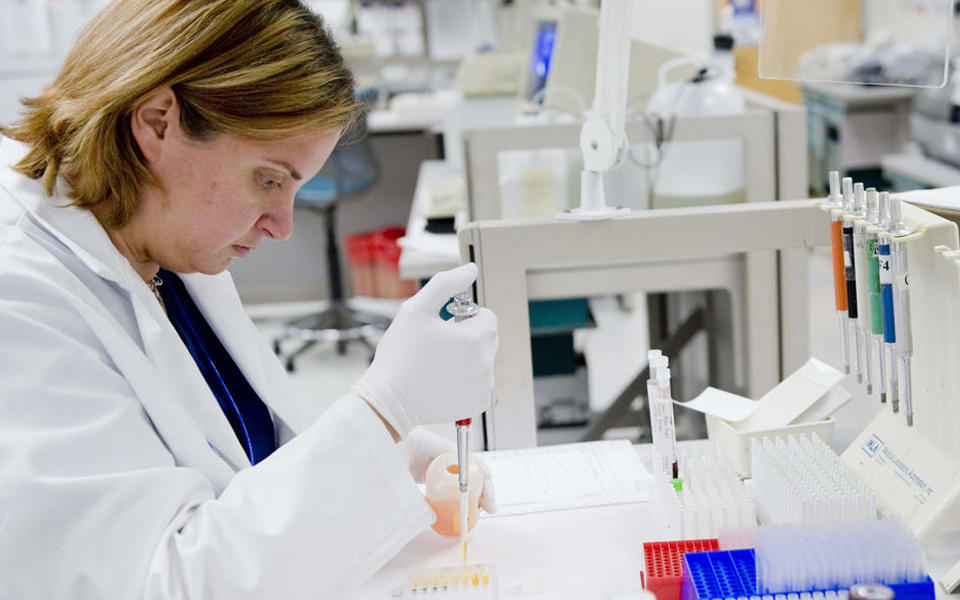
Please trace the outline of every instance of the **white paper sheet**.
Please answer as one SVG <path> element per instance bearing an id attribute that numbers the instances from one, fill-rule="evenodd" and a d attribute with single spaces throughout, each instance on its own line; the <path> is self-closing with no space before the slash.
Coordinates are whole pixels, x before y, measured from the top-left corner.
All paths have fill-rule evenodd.
<path id="1" fill-rule="evenodd" d="M 624 440 L 618 440 L 487 452 L 481 454 L 490 471 L 496 490 L 498 513 L 493 515 L 480 514 L 485 518 L 586 507 L 645 501 L 650 499 L 651 477 L 631 444 Z"/>
<path id="2" fill-rule="evenodd" d="M 677 405 L 720 418 L 730 422 L 736 422 L 747 418 L 756 410 L 758 403 L 748 398 L 708 386 L 702 393 L 692 400 L 687 402 L 675 402 Z"/>

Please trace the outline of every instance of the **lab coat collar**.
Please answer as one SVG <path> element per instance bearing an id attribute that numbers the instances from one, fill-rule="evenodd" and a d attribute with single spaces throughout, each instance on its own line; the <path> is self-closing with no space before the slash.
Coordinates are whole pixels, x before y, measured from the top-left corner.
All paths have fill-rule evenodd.
<path id="1" fill-rule="evenodd" d="M 194 402 L 181 403 L 200 426 L 210 444 L 235 470 L 249 465 L 246 455 L 216 401 L 192 360 L 175 331 L 132 266 L 116 248 L 96 218 L 87 210 L 69 206 L 61 184 L 51 197 L 43 192 L 42 183 L 23 176 L 11 169 L 29 151 L 26 145 L 0 136 L 0 184 L 25 210 L 97 275 L 117 284 L 131 294 L 146 354 L 159 369 L 174 372 L 187 388 L 181 391 Z M 271 410 L 290 429 L 298 432 L 303 428 L 297 416 L 289 382 L 275 357 L 263 355 L 269 353 L 243 309 L 229 274 L 225 272 L 215 276 L 196 274 L 181 275 L 194 300 L 251 385 Z M 195 402 L 198 397 L 207 398 L 207 402 Z"/>
<path id="2" fill-rule="evenodd" d="M 42 182 L 28 178 L 12 169 L 27 153 L 29 148 L 26 144 L 0 136 L 0 183 L 25 210 L 55 237 L 66 246 L 89 268 L 98 275 L 116 283 L 125 289 L 132 290 L 134 284 L 142 286 L 142 281 L 128 261 L 116 248 L 97 219 L 87 210 L 71 206 L 65 191 L 66 183 L 60 178 L 52 196 L 47 196 L 44 192 Z"/>

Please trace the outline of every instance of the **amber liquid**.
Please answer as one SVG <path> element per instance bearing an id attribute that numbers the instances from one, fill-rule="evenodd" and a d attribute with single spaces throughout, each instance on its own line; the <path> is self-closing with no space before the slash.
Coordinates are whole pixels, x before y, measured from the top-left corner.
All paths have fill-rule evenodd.
<path id="1" fill-rule="evenodd" d="M 427 501 L 436 513 L 437 518 L 432 527 L 435 531 L 441 535 L 451 537 L 456 537 L 460 535 L 460 519 L 459 498 L 455 497 L 453 498 L 440 501 L 434 501 L 428 498 Z M 476 503 L 472 503 L 468 509 L 468 531 L 472 530 L 476 524 L 478 515 L 478 507 Z"/>

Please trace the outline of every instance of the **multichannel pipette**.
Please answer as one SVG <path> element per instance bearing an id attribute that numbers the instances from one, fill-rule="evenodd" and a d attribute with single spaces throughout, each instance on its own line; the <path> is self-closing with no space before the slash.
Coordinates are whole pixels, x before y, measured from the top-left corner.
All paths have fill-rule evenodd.
<path id="1" fill-rule="evenodd" d="M 463 564 L 466 565 L 467 555 L 467 541 L 469 506 L 469 428 L 471 424 L 471 418 L 456 420 L 458 468 L 460 527 L 461 548 Z M 479 310 L 479 306 L 472 301 L 469 292 L 464 292 L 455 296 L 453 300 L 446 308 L 453 317 L 455 322 L 461 322 L 474 316 Z"/>
<path id="2" fill-rule="evenodd" d="M 866 390 L 867 394 L 872 394 L 873 388 L 873 379 L 871 353 L 871 321 L 870 298 L 868 286 L 868 265 L 866 253 L 866 242 L 867 195 L 862 184 L 858 183 L 855 187 L 854 223 L 853 239 L 854 253 L 855 283 L 857 291 L 858 315 L 858 351 L 862 349 L 862 364 Z"/>
<path id="3" fill-rule="evenodd" d="M 655 468 L 668 479 L 675 480 L 679 478 L 679 467 L 676 444 L 676 436 L 670 379 L 669 359 L 658 350 L 650 350 L 648 356 L 650 375 L 647 384 L 653 446 L 656 463 Z"/>
<path id="4" fill-rule="evenodd" d="M 912 352 L 912 338 L 910 328 L 910 314 L 907 255 L 904 242 L 896 242 L 891 238 L 891 251 L 893 270 L 893 287 L 896 294 L 894 306 L 897 331 L 896 349 L 900 370 L 901 381 L 900 390 L 903 399 L 907 426 L 913 426 L 913 414 L 910 363 Z M 900 200 L 895 198 L 890 198 L 890 221 L 887 228 L 892 236 L 902 236 L 911 232 L 903 225 Z"/>
<path id="5" fill-rule="evenodd" d="M 851 348 L 853 352 L 852 373 L 856 375 L 858 383 L 862 382 L 861 358 L 860 353 L 860 339 L 857 320 L 858 314 L 853 238 L 853 226 L 856 201 L 853 186 L 852 179 L 848 177 L 843 179 L 844 209 L 842 217 L 842 230 L 844 275 L 847 293 L 848 319 L 852 341 Z M 857 184 L 861 189 L 863 184 Z"/>
<path id="6" fill-rule="evenodd" d="M 849 374 L 850 368 L 847 345 L 847 296 L 844 272 L 842 226 L 842 217 L 843 201 L 840 191 L 840 180 L 838 171 L 832 171 L 829 176 L 830 186 L 830 192 L 829 203 L 831 207 L 831 242 L 834 278 L 835 304 L 839 325 L 842 361 L 844 371 Z"/>
<path id="7" fill-rule="evenodd" d="M 872 187 L 867 193 L 867 219 L 869 223 L 866 232 L 866 251 L 868 266 L 868 284 L 870 300 L 871 329 L 873 336 L 873 344 L 876 348 L 878 360 L 878 377 L 880 388 L 880 397 L 881 403 L 886 403 L 887 393 L 886 368 L 883 335 L 883 323 L 881 293 L 879 274 L 879 264 L 877 253 L 878 236 L 875 228 L 879 227 L 881 223 L 880 197 Z M 887 212 L 885 207 L 882 212 Z"/>
<path id="8" fill-rule="evenodd" d="M 884 342 L 889 361 L 889 382 L 888 393 L 894 414 L 899 412 L 899 402 L 896 351 L 896 329 L 894 307 L 893 282 L 893 267 L 891 259 L 890 206 L 890 198 L 888 192 L 882 192 L 880 196 L 880 207 L 887 210 L 881 213 L 881 224 L 885 231 L 881 232 L 877 248 L 879 275 L 881 291 L 881 304 L 883 316 L 883 330 Z"/>

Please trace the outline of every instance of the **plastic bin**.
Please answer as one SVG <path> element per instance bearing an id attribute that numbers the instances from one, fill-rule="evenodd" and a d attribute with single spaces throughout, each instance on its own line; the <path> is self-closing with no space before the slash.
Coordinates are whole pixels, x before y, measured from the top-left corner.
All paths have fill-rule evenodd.
<path id="1" fill-rule="evenodd" d="M 417 282 L 413 280 L 405 280 L 400 278 L 399 271 L 399 262 L 401 250 L 396 241 L 406 233 L 402 227 L 387 227 L 371 233 L 371 244 L 374 249 L 374 259 L 373 272 L 377 297 L 395 299 L 402 299 L 413 295 L 417 290 Z"/>
<path id="2" fill-rule="evenodd" d="M 377 297 L 374 272 L 375 264 L 375 249 L 371 245 L 371 233 L 359 233 L 345 236 L 345 244 L 352 285 L 353 296 Z"/>

